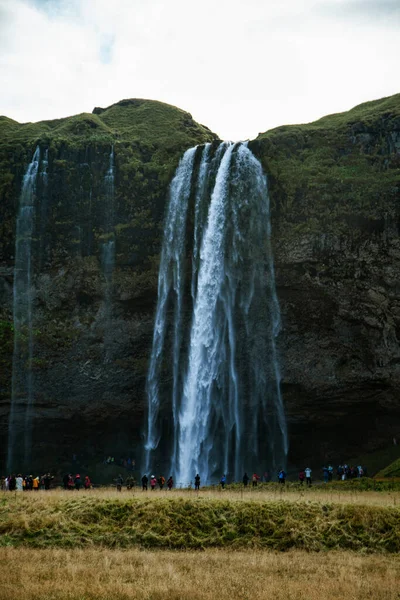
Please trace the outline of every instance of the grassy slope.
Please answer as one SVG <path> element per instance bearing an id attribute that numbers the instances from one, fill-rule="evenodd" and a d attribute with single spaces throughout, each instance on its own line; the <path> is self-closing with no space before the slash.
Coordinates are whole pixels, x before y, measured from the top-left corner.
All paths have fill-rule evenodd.
<path id="1" fill-rule="evenodd" d="M 56 138 L 72 142 L 78 138 L 83 141 L 94 140 L 115 141 L 115 139 L 159 145 L 165 143 L 170 145 L 185 141 L 192 136 L 194 141 L 204 136 L 204 141 L 215 137 L 207 128 L 194 122 L 190 114 L 176 107 L 158 101 L 130 99 L 121 101 L 105 109 L 95 109 L 96 113 L 83 113 L 65 118 L 38 122 L 21 124 L 6 117 L 0 117 L 0 135 L 3 141 L 10 140 L 17 142 L 38 142 L 42 138 Z"/>
<path id="2" fill-rule="evenodd" d="M 180 156 L 189 147 L 211 141 L 217 137 L 207 128 L 194 122 L 189 113 L 170 105 L 152 100 L 129 99 L 121 101 L 105 109 L 94 109 L 95 114 L 85 113 L 60 119 L 22 124 L 0 115 L 0 202 L 2 197 L 11 194 L 14 173 L 20 171 L 21 176 L 32 156 L 35 147 L 38 143 L 43 148 L 48 148 L 50 158 L 58 160 L 58 166 L 62 167 L 66 157 L 90 147 L 96 147 L 97 151 L 113 143 L 124 170 L 132 177 L 131 170 L 137 173 L 140 180 L 149 176 L 156 179 L 161 186 L 166 186 L 172 177 Z M 144 164 L 146 171 L 143 175 Z"/>
<path id="3" fill-rule="evenodd" d="M 400 459 L 400 447 L 392 445 L 385 448 L 374 451 L 375 452 L 366 453 L 350 459 L 347 464 L 356 465 L 363 465 L 367 466 L 369 476 L 381 477 L 380 473 L 390 464 L 397 459 Z"/>
<path id="4" fill-rule="evenodd" d="M 83 547 L 89 545 L 126 548 L 135 546 L 149 548 L 182 549 L 201 549 L 209 547 L 254 548 L 285 550 L 292 548 L 311 550 L 343 549 L 382 552 L 400 552 L 400 509 L 387 507 L 303 502 L 259 502 L 177 497 L 119 499 L 104 499 L 83 493 L 79 496 L 60 497 L 5 494 L 0 501 L 0 544 L 5 545 L 27 545 L 35 547 Z"/>
<path id="5" fill-rule="evenodd" d="M 400 476 L 400 458 L 397 458 L 397 459 L 380 471 L 376 476 L 378 478 L 399 478 Z"/>
<path id="6" fill-rule="evenodd" d="M 270 178 L 273 206 L 281 218 L 283 234 L 290 236 L 294 233 L 323 232 L 342 233 L 347 227 L 348 219 L 356 216 L 374 220 L 383 218 L 387 211 L 392 211 L 400 191 L 400 157 L 394 153 L 388 158 L 389 131 L 398 131 L 400 127 L 400 93 L 391 97 L 362 104 L 345 113 L 330 115 L 310 124 L 283 126 L 261 134 L 250 145 L 261 160 Z"/>

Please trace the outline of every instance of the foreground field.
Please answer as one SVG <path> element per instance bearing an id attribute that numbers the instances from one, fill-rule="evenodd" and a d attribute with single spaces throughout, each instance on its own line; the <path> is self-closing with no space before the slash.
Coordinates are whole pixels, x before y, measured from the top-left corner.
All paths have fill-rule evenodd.
<path id="1" fill-rule="evenodd" d="M 170 600 L 259 600 L 264 599 L 295 600 L 393 600 L 399 598 L 400 560 L 399 556 L 363 556 L 349 552 L 309 553 L 294 551 L 282 554 L 273 552 L 208 550 L 204 552 L 185 552 L 93 549 L 77 550 L 44 550 L 0 548 L 0 600 L 35 598 L 43 600 L 129 600 L 133 599 Z"/>
<path id="2" fill-rule="evenodd" d="M 113 548 L 190 549 L 225 548 L 259 548 L 276 550 L 303 549 L 308 551 L 335 550 L 353 550 L 366 552 L 393 553 L 400 552 L 400 513 L 398 493 L 357 492 L 343 494 L 325 491 L 315 492 L 305 490 L 301 493 L 265 492 L 256 493 L 226 492 L 177 492 L 119 493 L 115 491 L 83 492 L 56 492 L 5 493 L 0 496 L 0 546 L 27 546 L 39 548 L 60 547 L 68 548 L 98 546 Z"/>

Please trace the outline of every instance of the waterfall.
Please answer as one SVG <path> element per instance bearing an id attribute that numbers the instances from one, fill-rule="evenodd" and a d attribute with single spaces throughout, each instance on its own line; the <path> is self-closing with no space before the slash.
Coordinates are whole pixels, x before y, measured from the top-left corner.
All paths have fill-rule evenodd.
<path id="1" fill-rule="evenodd" d="M 14 338 L 12 377 L 12 392 L 10 412 L 7 467 L 9 472 L 23 462 L 26 466 L 31 455 L 33 405 L 34 399 L 32 373 L 33 349 L 32 307 L 33 300 L 32 279 L 32 264 L 31 247 L 35 216 L 36 188 L 40 159 L 40 149 L 38 145 L 24 176 L 23 180 L 16 226 L 15 257 L 13 292 L 13 316 Z"/>
<path id="2" fill-rule="evenodd" d="M 44 152 L 40 167 L 39 174 L 40 187 L 39 188 L 38 193 L 40 201 L 40 217 L 39 219 L 40 223 L 39 260 L 39 268 L 41 270 L 46 260 L 46 244 L 47 240 L 46 231 L 47 220 L 48 202 L 48 168 L 49 164 L 48 159 L 48 149 L 46 148 Z"/>
<path id="3" fill-rule="evenodd" d="M 244 471 L 277 469 L 285 464 L 288 447 L 285 417 L 280 389 L 280 373 L 275 341 L 281 325 L 270 241 L 271 235 L 267 181 L 260 164 L 245 144 L 223 143 L 215 150 L 211 145 L 186 151 L 171 185 L 159 275 L 158 300 L 151 358 L 147 382 L 148 412 L 146 471 L 155 460 L 170 455 L 171 471 L 179 485 L 187 486 L 198 471 L 203 482 L 216 481 L 224 473 L 234 480 L 240 480 Z M 191 272 L 186 278 L 185 267 L 187 254 L 191 255 Z M 195 160 L 195 152 L 201 152 L 200 160 Z"/>
<path id="4" fill-rule="evenodd" d="M 115 263 L 115 236 L 113 231 L 114 221 L 115 172 L 115 166 L 114 147 L 112 144 L 109 159 L 109 166 L 104 179 L 105 189 L 105 231 L 108 237 L 107 241 L 103 242 L 101 246 L 101 261 L 103 273 L 105 279 L 104 294 L 104 318 L 105 324 L 104 328 L 105 362 L 110 362 L 110 342 L 112 338 L 112 326 L 111 322 L 112 312 L 112 280 Z"/>
<path id="5" fill-rule="evenodd" d="M 157 426 L 157 421 L 160 403 L 159 392 L 159 383 L 161 364 L 163 353 L 167 321 L 166 316 L 168 302 L 171 290 L 174 295 L 173 356 L 172 412 L 175 423 L 177 418 L 178 372 L 179 367 L 180 323 L 182 316 L 183 272 L 185 245 L 185 231 L 193 168 L 196 148 L 192 148 L 185 153 L 179 165 L 175 176 L 170 185 L 169 194 L 168 210 L 164 230 L 164 238 L 158 282 L 158 302 L 154 328 L 152 352 L 147 380 L 147 388 L 148 404 L 145 472 L 149 470 L 151 455 L 151 451 L 157 448 L 160 436 Z"/>

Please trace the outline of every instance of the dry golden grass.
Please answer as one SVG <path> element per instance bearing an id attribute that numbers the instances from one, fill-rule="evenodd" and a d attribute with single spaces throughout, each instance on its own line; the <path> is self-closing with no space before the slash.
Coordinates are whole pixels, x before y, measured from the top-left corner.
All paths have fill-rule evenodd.
<path id="1" fill-rule="evenodd" d="M 400 598 L 400 556 L 365 556 L 348 552 L 310 553 L 295 551 L 282 554 L 273 552 L 208 550 L 204 552 L 188 552 L 91 549 L 80 550 L 0 548 L 0 600 L 20 600 L 29 598 L 44 600 L 159 600 L 163 599 L 174 600 L 259 600 L 263 599 L 284 600 L 394 600 Z"/>
<path id="2" fill-rule="evenodd" d="M 143 492 L 138 488 L 117 492 L 115 488 L 100 488 L 87 491 L 65 491 L 61 488 L 47 491 L 23 493 L 23 497 L 40 504 L 46 499 L 46 503 L 51 503 L 63 499 L 78 498 L 82 496 L 87 496 L 100 499 L 108 499 L 117 498 L 121 499 L 138 498 L 158 499 L 171 497 L 175 498 L 196 499 L 196 498 L 217 500 L 267 502 L 284 500 L 286 502 L 312 502 L 359 505 L 366 506 L 400 506 L 400 491 L 375 491 L 353 490 L 327 489 L 322 485 L 311 488 L 282 488 L 277 486 L 271 489 L 265 488 L 253 490 L 250 486 L 247 490 L 237 489 L 204 489 L 197 493 L 193 490 L 174 489 L 170 491 L 156 489 L 152 491 Z M 19 494 L 13 493 L 17 498 L 19 498 Z M 8 498 L 11 493 L 5 493 Z"/>

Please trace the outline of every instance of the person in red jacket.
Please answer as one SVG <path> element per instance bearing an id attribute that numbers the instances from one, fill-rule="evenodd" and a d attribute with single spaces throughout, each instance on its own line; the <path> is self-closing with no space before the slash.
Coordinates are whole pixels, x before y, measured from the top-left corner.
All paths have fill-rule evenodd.
<path id="1" fill-rule="evenodd" d="M 87 490 L 91 488 L 91 483 L 90 479 L 88 475 L 85 476 L 84 484 L 84 488 Z"/>

